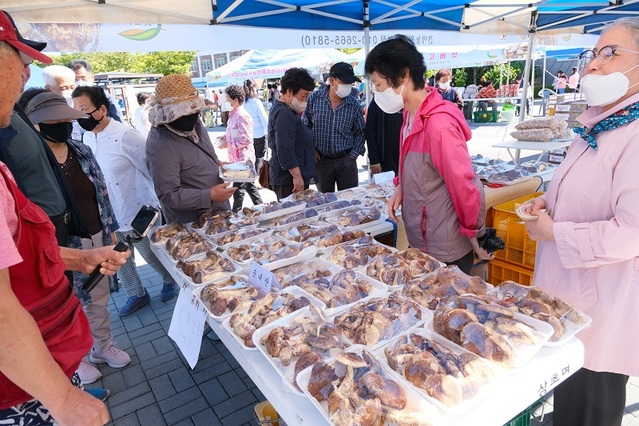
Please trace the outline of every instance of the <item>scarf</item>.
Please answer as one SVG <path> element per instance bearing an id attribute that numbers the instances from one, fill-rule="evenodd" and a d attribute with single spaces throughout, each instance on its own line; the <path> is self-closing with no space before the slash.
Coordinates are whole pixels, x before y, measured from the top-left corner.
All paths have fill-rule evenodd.
<path id="1" fill-rule="evenodd" d="M 576 127 L 572 130 L 588 143 L 590 147 L 596 151 L 598 147 L 596 140 L 596 135 L 603 131 L 610 131 L 629 123 L 639 119 L 639 102 L 629 105 L 623 109 L 604 119 L 591 128 L 586 126 L 580 127 Z"/>

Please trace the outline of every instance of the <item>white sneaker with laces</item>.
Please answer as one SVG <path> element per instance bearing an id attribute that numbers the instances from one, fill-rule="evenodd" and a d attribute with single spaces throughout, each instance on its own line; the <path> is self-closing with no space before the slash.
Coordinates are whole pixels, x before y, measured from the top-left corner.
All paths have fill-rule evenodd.
<path id="1" fill-rule="evenodd" d="M 83 385 L 87 385 L 95 382 L 100 379 L 102 375 L 98 369 L 84 359 L 82 359 L 80 364 L 77 370 L 77 372 Z"/>
<path id="2" fill-rule="evenodd" d="M 121 368 L 127 366 L 131 361 L 130 356 L 126 352 L 121 350 L 117 348 L 112 344 L 106 351 L 100 352 L 92 351 L 89 357 L 90 361 L 97 364 L 102 363 L 107 363 L 110 367 L 115 368 Z"/>

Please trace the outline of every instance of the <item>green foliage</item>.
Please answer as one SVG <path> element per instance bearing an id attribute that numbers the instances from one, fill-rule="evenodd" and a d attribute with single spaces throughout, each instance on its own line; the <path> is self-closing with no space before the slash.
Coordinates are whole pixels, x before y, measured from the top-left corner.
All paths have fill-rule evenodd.
<path id="1" fill-rule="evenodd" d="M 455 87 L 466 87 L 468 84 L 468 76 L 467 72 L 465 68 L 459 68 L 453 70 L 453 82 L 454 80 Z"/>
<path id="2" fill-rule="evenodd" d="M 349 55 L 356 52 L 357 51 L 361 49 L 359 48 L 337 48 L 337 50 L 338 50 L 348 55 Z"/>
<path id="3" fill-rule="evenodd" d="M 118 71 L 137 73 L 160 73 L 165 75 L 173 73 L 180 74 L 188 74 L 192 63 L 196 56 L 196 51 L 169 51 L 165 52 L 134 53 L 122 52 L 111 52 L 65 53 L 58 55 L 51 55 L 55 64 L 66 66 L 70 61 L 78 59 L 83 59 L 89 62 L 92 66 L 94 73 L 98 73 Z"/>
<path id="4" fill-rule="evenodd" d="M 526 64 L 522 61 L 518 61 L 516 62 L 510 62 L 504 65 L 503 66 L 503 75 L 502 72 L 502 65 L 495 65 L 489 68 L 486 72 L 482 74 L 488 81 L 492 81 L 495 88 L 499 87 L 500 79 L 500 74 L 504 85 L 507 81 L 511 83 L 515 81 L 516 77 L 523 74 L 523 70 Z"/>

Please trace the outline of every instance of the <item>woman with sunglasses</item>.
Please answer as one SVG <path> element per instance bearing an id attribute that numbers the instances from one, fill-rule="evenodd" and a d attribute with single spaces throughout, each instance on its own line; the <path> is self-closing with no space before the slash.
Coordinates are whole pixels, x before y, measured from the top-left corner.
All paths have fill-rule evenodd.
<path id="1" fill-rule="evenodd" d="M 639 224 L 639 85 L 639 18 L 624 18 L 616 21 L 602 33 L 596 47 L 583 53 L 580 58 L 583 75 L 580 89 L 590 107 L 576 119 L 584 126 L 574 130 L 580 135 L 574 138 L 565 159 L 554 174 L 548 192 L 528 205 L 530 213 L 538 216 L 537 220 L 525 222 L 529 235 L 538 241 L 535 271 L 533 284 L 569 302 L 593 318 L 591 326 L 576 335 L 585 345 L 585 366 L 555 388 L 553 423 L 562 426 L 604 425 L 609 426 L 621 425 L 625 407 L 626 387 L 629 376 L 639 376 L 637 357 L 639 350 Z"/>

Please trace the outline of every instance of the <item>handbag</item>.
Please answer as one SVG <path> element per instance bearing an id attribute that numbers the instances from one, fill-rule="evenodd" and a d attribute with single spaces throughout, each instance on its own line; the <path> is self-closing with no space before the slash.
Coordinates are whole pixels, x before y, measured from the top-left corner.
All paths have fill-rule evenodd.
<path id="1" fill-rule="evenodd" d="M 264 188 L 270 189 L 269 174 L 269 163 L 267 158 L 266 160 L 266 156 L 262 161 L 259 172 L 259 176 L 258 181 L 260 185 Z"/>

